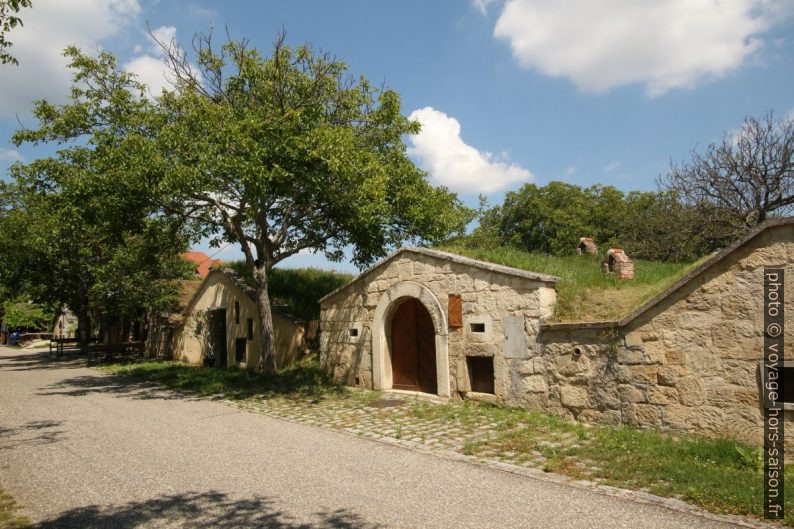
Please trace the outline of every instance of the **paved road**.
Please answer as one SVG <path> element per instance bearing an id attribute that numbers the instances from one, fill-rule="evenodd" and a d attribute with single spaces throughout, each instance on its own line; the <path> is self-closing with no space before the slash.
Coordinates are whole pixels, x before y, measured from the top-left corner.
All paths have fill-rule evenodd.
<path id="1" fill-rule="evenodd" d="M 77 362 L 48 362 L 38 354 L 0 349 L 0 479 L 42 529 L 167 527 L 300 529 L 317 528 L 360 529 L 383 528 L 547 528 L 725 528 L 730 526 L 656 506 L 643 504 L 393 447 L 318 428 L 286 422 L 209 401 L 186 399 L 84 368 Z"/>

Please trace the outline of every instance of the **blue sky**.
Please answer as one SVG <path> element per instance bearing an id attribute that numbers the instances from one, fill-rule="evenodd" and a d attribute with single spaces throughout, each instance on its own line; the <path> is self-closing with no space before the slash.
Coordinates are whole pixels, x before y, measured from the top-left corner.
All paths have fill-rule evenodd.
<path id="1" fill-rule="evenodd" d="M 31 100 L 44 97 L 63 102 L 69 79 L 58 51 L 71 42 L 89 51 L 109 49 L 155 89 L 167 85 L 159 56 L 147 33 L 147 24 L 157 34 L 189 46 L 191 35 L 212 26 L 222 35 L 226 26 L 233 37 L 250 39 L 250 44 L 267 52 L 277 32 L 285 27 L 290 43 L 307 42 L 348 62 L 350 71 L 400 92 L 405 112 L 423 123 L 423 133 L 407 140 L 413 159 L 430 173 L 432 182 L 445 184 L 474 206 L 479 192 L 485 193 L 493 204 L 528 181 L 543 184 L 555 179 L 581 185 L 610 184 L 624 190 L 654 190 L 656 179 L 666 171 L 669 159 L 686 160 L 691 149 L 720 139 L 723 133 L 737 128 L 746 115 L 758 116 L 772 108 L 780 116 L 794 111 L 794 2 L 787 0 L 658 0 L 651 2 L 620 0 L 555 2 L 551 0 L 321 1 L 258 1 L 36 0 L 32 10 L 21 13 L 25 27 L 10 35 L 20 67 L 0 66 L 0 172 L 16 160 L 28 161 L 51 152 L 45 147 L 15 147 L 7 141 L 20 122 L 30 125 Z M 287 266 L 315 265 L 353 270 L 349 263 L 329 264 L 321 256 L 299 255 L 283 264 Z M 229 259 L 240 254 L 231 246 L 217 256 Z"/>

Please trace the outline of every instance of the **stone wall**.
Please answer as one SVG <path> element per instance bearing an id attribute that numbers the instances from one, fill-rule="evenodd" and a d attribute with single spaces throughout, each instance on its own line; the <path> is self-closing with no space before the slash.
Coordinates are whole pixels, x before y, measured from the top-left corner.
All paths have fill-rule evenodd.
<path id="1" fill-rule="evenodd" d="M 689 276 L 673 290 L 621 323 L 546 325 L 543 321 L 551 315 L 556 294 L 552 283 L 499 274 L 408 251 L 397 255 L 322 302 L 321 347 L 323 362 L 339 381 L 368 388 L 373 388 L 373 332 L 379 332 L 373 320 L 378 305 L 394 285 L 402 282 L 426 286 L 446 311 L 448 294 L 462 295 L 464 327 L 447 331 L 450 394 L 485 400 L 484 395 L 471 395 L 465 356 L 490 356 L 494 358 L 495 392 L 491 402 L 547 412 L 588 423 L 618 424 L 736 438 L 756 445 L 762 441 L 762 417 L 759 362 L 763 359 L 763 268 L 786 268 L 786 309 L 785 359 L 794 360 L 794 231 L 791 223 L 769 227 Z M 515 324 L 517 316 L 523 324 L 523 353 L 510 352 L 506 329 Z M 470 322 L 485 322 L 488 333 L 471 333 Z M 786 411 L 786 423 L 794 423 L 794 411 Z"/>
<path id="2" fill-rule="evenodd" d="M 631 425 L 737 438 L 755 444 L 761 444 L 763 431 L 759 363 L 763 358 L 763 268 L 786 268 L 786 359 L 794 359 L 794 244 L 790 225 L 767 230 L 635 318 L 622 325 L 600 329 L 553 326 L 540 335 L 542 346 L 532 370 L 522 374 L 528 386 L 536 389 L 527 393 L 525 406 L 588 422 Z M 794 422 L 794 411 L 786 411 L 786 423 Z"/>
<path id="3" fill-rule="evenodd" d="M 443 332 L 448 348 L 450 393 L 454 396 L 471 392 L 466 356 L 485 356 L 494 358 L 495 395 L 490 399 L 485 395 L 469 395 L 474 398 L 514 405 L 518 405 L 525 389 L 522 382 L 511 375 L 516 363 L 528 361 L 505 359 L 505 317 L 522 318 L 524 331 L 518 339 L 526 344 L 519 356 L 526 359 L 537 353 L 541 318 L 549 317 L 557 295 L 552 282 L 534 280 L 470 266 L 421 253 L 404 251 L 376 267 L 345 288 L 321 301 L 321 361 L 335 378 L 348 384 L 369 388 L 374 387 L 373 372 L 373 333 L 379 331 L 374 318 L 379 303 L 391 288 L 404 282 L 420 285 L 432 293 L 444 313 L 444 326 L 447 319 L 448 295 L 459 294 L 462 300 L 463 327 L 439 330 L 436 320 L 436 334 Z M 472 332 L 470 323 L 484 323 L 485 333 Z M 388 320 L 384 326 L 388 335 Z"/>

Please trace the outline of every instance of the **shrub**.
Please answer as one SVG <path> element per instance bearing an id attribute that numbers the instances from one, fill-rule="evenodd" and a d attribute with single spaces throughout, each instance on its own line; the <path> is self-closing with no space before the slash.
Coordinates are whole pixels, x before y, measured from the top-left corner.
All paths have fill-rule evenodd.
<path id="1" fill-rule="evenodd" d="M 277 305 L 286 305 L 288 312 L 297 317 L 308 321 L 318 319 L 320 315 L 319 299 L 348 282 L 354 277 L 349 274 L 315 268 L 273 268 L 270 273 L 268 287 L 271 303 Z M 243 261 L 232 261 L 224 265 L 231 268 L 253 286 L 253 281 Z"/>

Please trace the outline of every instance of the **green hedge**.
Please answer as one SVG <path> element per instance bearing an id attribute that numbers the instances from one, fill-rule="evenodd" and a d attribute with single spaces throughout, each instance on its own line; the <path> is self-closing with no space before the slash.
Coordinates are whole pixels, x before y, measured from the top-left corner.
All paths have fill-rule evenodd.
<path id="1" fill-rule="evenodd" d="M 319 319 L 320 314 L 319 299 L 339 287 L 352 280 L 353 276 L 349 274 L 315 268 L 274 268 L 270 273 L 268 290 L 272 303 L 278 305 L 286 305 L 289 313 L 304 320 L 312 320 Z M 243 261 L 224 262 L 224 266 L 233 269 L 251 285 L 252 279 Z"/>

